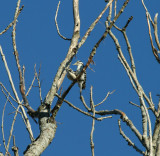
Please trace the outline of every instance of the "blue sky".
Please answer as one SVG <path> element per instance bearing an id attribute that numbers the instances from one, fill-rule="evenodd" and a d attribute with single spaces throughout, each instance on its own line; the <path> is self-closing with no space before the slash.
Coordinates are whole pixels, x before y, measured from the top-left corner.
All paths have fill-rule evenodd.
<path id="1" fill-rule="evenodd" d="M 60 38 L 57 33 L 56 27 L 54 22 L 54 18 L 58 1 L 47 0 L 49 1 L 28 0 L 20 2 L 24 8 L 18 19 L 16 30 L 16 35 L 17 47 L 19 52 L 21 65 L 25 65 L 26 71 L 25 75 L 26 87 L 29 88 L 34 75 L 34 65 L 41 66 L 42 94 L 44 99 L 60 64 L 66 56 L 70 43 Z M 97 108 L 97 110 L 105 110 L 119 109 L 125 112 L 139 130 L 142 131 L 140 110 L 129 104 L 129 101 L 139 104 L 138 97 L 130 84 L 129 79 L 124 69 L 117 56 L 117 52 L 112 39 L 108 36 L 100 45 L 94 58 L 95 65 L 91 66 L 96 72 L 87 69 L 87 85 L 86 89 L 83 93 L 85 100 L 89 105 L 89 93 L 91 85 L 93 86 L 93 96 L 95 104 L 99 102 L 104 98 L 108 91 L 116 90 L 103 105 Z M 159 82 L 160 76 L 159 72 L 160 68 L 152 53 L 150 44 L 146 19 L 145 12 L 140 0 L 135 1 L 131 1 L 117 22 L 118 27 L 124 26 L 129 17 L 133 15 L 133 19 L 127 29 L 127 33 L 130 40 L 135 61 L 138 79 L 146 93 L 152 92 L 154 102 L 157 106 L 158 100 L 156 94 L 160 94 Z M 73 156 L 91 155 L 89 138 L 91 129 L 92 119 L 81 114 L 74 110 L 64 103 L 59 112 L 56 118 L 58 127 L 55 138 L 51 144 L 42 155 L 50 155 L 61 156 L 65 154 Z M 128 146 L 126 142 L 119 133 L 118 124 L 119 116 L 113 116 L 113 119 L 107 119 L 101 122 L 96 121 L 95 134 L 94 132 L 95 155 L 104 156 L 116 156 L 120 155 L 129 156 L 136 156 L 140 155 L 135 150 Z M 105 5 L 104 0 L 88 0 L 84 1 L 80 1 L 80 13 L 81 25 L 80 36 L 82 37 L 91 24 L 99 14 Z M 71 38 L 73 29 L 72 0 L 61 1 L 58 17 L 58 21 L 60 32 L 66 37 Z M 106 13 L 95 28 L 84 45 L 80 48 L 76 58 L 73 59 L 73 63 L 78 60 L 87 62 L 88 57 L 94 45 L 102 35 L 105 29 L 105 25 Z M 17 71 L 13 54 L 12 41 L 11 35 L 12 29 L 10 29 L 0 37 L 0 43 L 2 47 L 10 68 L 15 85 L 18 91 L 18 80 Z M 16 0 L 1 0 L 0 5 L 0 32 L 13 20 L 16 4 Z M 20 156 L 27 146 L 30 143 L 28 135 L 23 122 L 19 114 L 17 118 L 13 134 L 16 136 L 16 143 L 20 150 Z M 84 109 L 79 98 L 79 90 L 76 84 L 65 98 L 78 107 Z M 33 88 L 30 93 L 28 99 L 32 107 L 37 109 L 40 103 L 38 88 Z M 8 115 L 14 111 L 8 103 L 6 110 L 5 117 L 5 127 L 7 130 L 5 134 L 7 140 L 9 133 L 9 129 L 13 118 L 13 114 Z M 145 0 L 152 17 L 160 10 L 160 0 L 153 0 L 150 2 Z M 0 80 L 5 86 L 12 94 L 2 60 L 0 62 Z M 125 133 L 136 145 L 141 146 L 138 140 L 126 125 L 122 122 L 122 128 Z M 119 32 L 114 31 L 118 38 L 125 56 L 128 58 L 127 50 L 122 36 Z M 39 128 L 31 119 L 32 127 L 35 137 L 39 134 Z M 1 115 L 5 99 L 2 93 L 0 93 L 0 113 Z M 64 91 L 70 83 L 67 77 L 62 85 Z M 1 142 L 0 151 L 4 151 L 2 140 Z M 122 1 L 118 3 L 118 10 L 122 4 Z M 54 99 L 52 106 L 53 107 L 57 99 Z M 153 123 L 154 119 L 152 115 Z"/>

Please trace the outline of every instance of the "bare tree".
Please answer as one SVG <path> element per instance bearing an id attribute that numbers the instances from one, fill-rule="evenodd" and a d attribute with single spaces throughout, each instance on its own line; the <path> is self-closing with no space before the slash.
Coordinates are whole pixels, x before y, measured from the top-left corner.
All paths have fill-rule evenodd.
<path id="1" fill-rule="evenodd" d="M 34 68 L 34 78 L 29 88 L 27 89 L 25 78 L 25 66 L 20 65 L 20 59 L 16 41 L 16 32 L 17 20 L 20 14 L 23 10 L 24 5 L 20 6 L 22 1 L 18 0 L 14 16 L 14 20 L 0 33 L 1 36 L 11 28 L 13 28 L 12 33 L 12 41 L 17 70 L 18 70 L 19 82 L 19 91 L 18 91 L 11 75 L 12 71 L 10 71 L 5 53 L 0 45 L 0 52 L 8 77 L 12 91 L 5 87 L 4 83 L 0 82 L 1 89 L 6 101 L 3 108 L 2 119 L 2 130 L 3 144 L 6 152 L 0 155 L 11 155 L 9 151 L 11 143 L 11 140 L 13 140 L 12 150 L 15 156 L 19 155 L 18 152 L 18 148 L 16 145 L 16 137 L 13 132 L 15 126 L 17 115 L 20 114 L 26 127 L 31 143 L 26 148 L 24 152 L 24 156 L 36 155 L 40 155 L 49 145 L 53 140 L 56 133 L 57 123 L 55 119 L 63 103 L 67 103 L 71 107 L 84 115 L 89 116 L 93 121 L 90 136 L 90 145 L 92 156 L 95 156 L 94 139 L 95 120 L 100 121 L 110 118 L 114 115 L 118 115 L 120 117 L 118 121 L 119 131 L 122 136 L 128 144 L 131 147 L 142 155 L 149 156 L 156 156 L 160 155 L 160 124 L 159 120 L 160 110 L 160 104 L 154 104 L 151 93 L 147 94 L 144 90 L 137 77 L 136 68 L 129 38 L 127 35 L 127 30 L 133 18 L 132 16 L 123 23 L 124 26 L 120 28 L 117 23 L 118 19 L 125 10 L 130 0 L 124 0 L 123 5 L 119 5 L 117 0 L 107 0 L 104 8 L 90 26 L 82 38 L 80 40 L 80 29 L 79 0 L 73 0 L 73 8 L 74 26 L 72 36 L 70 39 L 61 35 L 57 20 L 60 3 L 58 3 L 55 18 L 55 22 L 58 35 L 63 39 L 70 42 L 69 48 L 67 53 L 60 65 L 54 78 L 50 88 L 43 101 L 42 96 L 40 74 L 41 70 L 37 71 L 36 65 Z M 142 121 L 136 121 L 141 122 L 143 129 L 141 133 L 131 119 L 127 116 L 127 112 L 118 109 L 108 110 L 109 109 L 103 110 L 98 109 L 98 106 L 102 105 L 113 92 L 108 92 L 105 98 L 96 105 L 93 99 L 93 87 L 90 88 L 90 97 L 89 107 L 84 97 L 81 93 L 80 96 L 80 100 L 86 110 L 77 107 L 69 101 L 66 98 L 72 88 L 77 82 L 81 81 L 81 77 L 86 71 L 90 64 L 94 64 L 94 58 L 97 50 L 107 36 L 108 37 L 113 40 L 118 53 L 118 57 L 126 72 L 130 80 L 130 83 L 137 94 L 139 101 L 139 105 L 132 102 L 130 103 L 140 110 L 140 114 Z M 105 14 L 107 9 L 108 11 L 105 23 L 105 27 L 103 35 L 99 39 L 93 47 L 87 60 L 80 72 L 80 73 L 74 75 L 71 83 L 65 91 L 62 91 L 61 87 L 73 59 L 77 55 L 78 51 L 86 41 L 89 36 L 92 32 L 96 25 Z M 153 53 L 159 64 L 160 62 L 159 55 L 160 45 L 158 35 L 157 18 L 159 14 L 156 14 L 153 21 L 147 8 L 142 0 L 142 3 L 145 9 L 147 22 L 148 24 L 150 41 Z M 15 111 L 13 112 L 14 116 L 11 127 L 8 141 L 7 142 L 4 133 L 6 130 L 4 127 L 4 116 L 7 102 L 11 105 Z M 37 110 L 32 109 L 32 102 L 29 102 L 28 97 L 36 81 L 39 89 L 40 104 Z M 143 147 L 143 149 L 137 145 L 126 135 L 121 126 L 121 122 L 125 123 L 139 141 Z M 129 56 L 129 61 L 127 60 L 116 35 L 115 31 L 122 33 Z M 34 137 L 33 130 L 31 125 L 32 121 L 28 116 L 30 116 L 37 124 L 37 118 L 40 131 L 37 138 Z M 150 22 L 154 30 L 154 37 L 157 48 L 156 49 L 153 42 Z M 58 99 L 56 103 L 52 104 L 56 96 Z M 151 119 L 151 115 L 154 116 L 155 119 Z M 118 11 L 117 6 L 120 8 Z"/>

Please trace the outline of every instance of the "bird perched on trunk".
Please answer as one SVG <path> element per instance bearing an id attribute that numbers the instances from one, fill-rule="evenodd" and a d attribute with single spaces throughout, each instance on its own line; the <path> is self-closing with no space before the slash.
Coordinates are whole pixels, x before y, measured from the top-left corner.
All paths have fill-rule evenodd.
<path id="1" fill-rule="evenodd" d="M 65 70 L 67 70 L 67 75 L 68 79 L 72 80 L 73 81 L 78 77 L 81 72 L 84 66 L 83 63 L 84 62 L 78 61 L 74 64 L 72 65 L 77 65 L 77 69 L 78 70 L 74 71 L 70 68 Z M 87 71 L 83 72 L 79 79 L 77 80 L 79 88 L 80 88 L 80 96 L 81 94 L 83 89 L 85 89 L 86 85 L 86 72 Z"/>

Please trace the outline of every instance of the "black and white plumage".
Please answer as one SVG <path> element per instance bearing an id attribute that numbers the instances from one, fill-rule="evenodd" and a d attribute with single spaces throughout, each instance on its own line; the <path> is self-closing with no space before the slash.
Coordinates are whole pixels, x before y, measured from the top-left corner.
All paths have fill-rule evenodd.
<path id="1" fill-rule="evenodd" d="M 74 71 L 73 70 L 69 68 L 70 69 L 66 69 L 67 71 L 67 75 L 68 79 L 72 80 L 72 81 L 76 79 L 79 75 L 81 72 L 84 66 L 83 63 L 84 62 L 78 61 L 74 64 L 72 65 L 77 65 L 77 69 L 78 70 Z M 80 93 L 81 95 L 82 89 L 85 89 L 86 85 L 86 70 L 85 73 L 84 71 L 78 80 L 78 85 L 80 89 Z"/>
<path id="2" fill-rule="evenodd" d="M 75 80 L 77 76 L 76 77 L 76 72 L 74 71 L 70 68 L 66 68 L 67 73 L 67 77 L 69 80 L 74 81 Z"/>

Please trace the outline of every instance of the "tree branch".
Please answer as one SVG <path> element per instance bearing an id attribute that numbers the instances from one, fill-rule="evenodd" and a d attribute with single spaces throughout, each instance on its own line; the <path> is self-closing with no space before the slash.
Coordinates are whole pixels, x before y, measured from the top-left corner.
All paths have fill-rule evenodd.
<path id="1" fill-rule="evenodd" d="M 144 152 L 137 147 L 125 134 L 122 130 L 121 126 L 121 122 L 119 118 L 118 122 L 119 128 L 120 133 L 124 139 L 128 142 L 128 145 L 133 147 L 135 150 L 141 154 L 145 155 L 145 152 Z"/>
<path id="2" fill-rule="evenodd" d="M 61 34 L 59 30 L 57 19 L 58 12 L 59 10 L 60 2 L 59 0 L 59 3 L 58 3 L 55 17 L 55 22 L 58 34 L 62 39 L 67 40 L 72 40 L 68 38 L 67 38 L 62 35 Z"/>
<path id="3" fill-rule="evenodd" d="M 61 64 L 55 77 L 51 87 L 45 98 L 44 103 L 46 103 L 50 105 L 51 105 L 53 100 L 55 96 L 55 94 L 58 90 L 62 83 L 66 74 L 65 67 L 68 67 L 74 56 L 77 52 L 77 48 L 78 42 L 80 36 L 79 32 L 80 34 L 80 25 L 79 8 L 79 0 L 73 0 L 73 8 L 74 22 L 74 26 L 73 35 L 72 37 L 70 46 L 66 57 L 62 63 Z"/>

